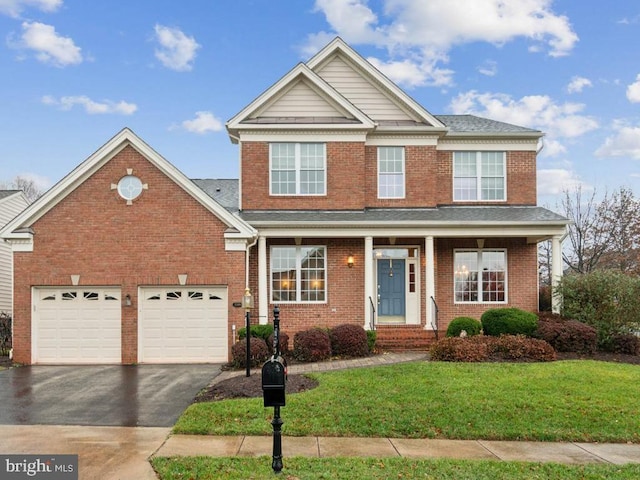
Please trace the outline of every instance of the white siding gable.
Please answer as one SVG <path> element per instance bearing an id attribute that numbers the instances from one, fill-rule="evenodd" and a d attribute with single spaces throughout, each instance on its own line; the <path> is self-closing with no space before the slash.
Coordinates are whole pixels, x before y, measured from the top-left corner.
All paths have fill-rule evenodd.
<path id="1" fill-rule="evenodd" d="M 418 120 L 409 115 L 364 76 L 357 71 L 338 55 L 334 55 L 328 62 L 321 65 L 315 72 L 335 89 L 374 121 L 387 120 Z"/>
<path id="2" fill-rule="evenodd" d="M 300 80 L 292 85 L 289 89 L 272 102 L 268 104 L 262 109 L 256 112 L 256 117 L 347 117 L 347 114 L 329 103 L 324 97 L 320 95 L 304 80 Z M 348 117 L 353 118 L 349 114 Z"/>
<path id="3" fill-rule="evenodd" d="M 11 312 L 12 302 L 12 260 L 13 256 L 11 246 L 0 238 L 0 312 Z M 4 227 L 5 225 L 27 207 L 28 203 L 22 193 L 20 192 L 0 199 L 0 228 Z"/>

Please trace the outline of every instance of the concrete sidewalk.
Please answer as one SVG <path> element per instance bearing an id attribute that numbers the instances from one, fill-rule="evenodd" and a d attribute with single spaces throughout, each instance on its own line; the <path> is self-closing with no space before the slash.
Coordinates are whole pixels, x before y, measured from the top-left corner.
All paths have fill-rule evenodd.
<path id="1" fill-rule="evenodd" d="M 539 442 L 460 440 L 371 438 L 320 437 L 282 437 L 283 456 L 288 457 L 300 456 L 307 457 L 370 457 L 381 458 L 385 457 L 470 459 L 475 460 L 494 460 L 540 462 L 552 462 L 570 464 L 605 463 L 615 464 L 640 463 L 640 444 L 603 444 L 560 442 Z M 159 457 L 184 456 L 202 456 L 221 457 L 244 456 L 272 456 L 272 436 L 232 436 L 224 437 L 189 435 L 171 435 L 154 456 Z"/>

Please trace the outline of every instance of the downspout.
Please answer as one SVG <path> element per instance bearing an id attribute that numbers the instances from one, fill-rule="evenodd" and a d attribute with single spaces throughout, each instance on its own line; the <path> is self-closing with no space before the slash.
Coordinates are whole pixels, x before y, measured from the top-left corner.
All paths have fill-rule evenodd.
<path id="1" fill-rule="evenodd" d="M 245 255 L 245 288 L 249 288 L 249 273 L 250 265 L 249 267 L 250 253 L 250 249 L 254 247 L 257 243 L 259 238 L 259 234 L 254 238 L 253 243 L 247 245 Z"/>

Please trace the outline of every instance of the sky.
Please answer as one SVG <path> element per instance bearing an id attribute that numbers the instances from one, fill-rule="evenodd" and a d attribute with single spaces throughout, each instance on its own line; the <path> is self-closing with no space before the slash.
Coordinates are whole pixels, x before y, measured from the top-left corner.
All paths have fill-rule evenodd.
<path id="1" fill-rule="evenodd" d="M 123 128 L 127 126 L 190 178 L 238 178 L 238 147 L 230 142 L 224 124 L 301 61 L 306 60 L 338 35 L 433 114 L 473 114 L 543 131 L 545 135 L 538 161 L 538 204 L 555 207 L 564 190 L 611 192 L 624 186 L 640 197 L 640 3 L 636 0 L 595 1 L 587 0 L 159 0 L 0 0 L 0 184 L 22 175 L 44 189 L 55 184 Z"/>

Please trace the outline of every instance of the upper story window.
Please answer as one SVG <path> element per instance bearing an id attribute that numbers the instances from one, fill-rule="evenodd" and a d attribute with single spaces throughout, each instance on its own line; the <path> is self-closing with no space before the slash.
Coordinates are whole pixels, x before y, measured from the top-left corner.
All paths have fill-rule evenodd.
<path id="1" fill-rule="evenodd" d="M 405 152 L 403 147 L 391 147 L 386 146 L 382 147 L 378 147 L 378 198 L 405 198 Z"/>
<path id="2" fill-rule="evenodd" d="M 326 149 L 324 143 L 271 143 L 270 148 L 270 195 L 326 195 Z"/>
<path id="3" fill-rule="evenodd" d="M 468 152 L 454 152 L 453 164 L 454 188 L 454 201 L 506 201 L 506 157 L 505 152 Z"/>

